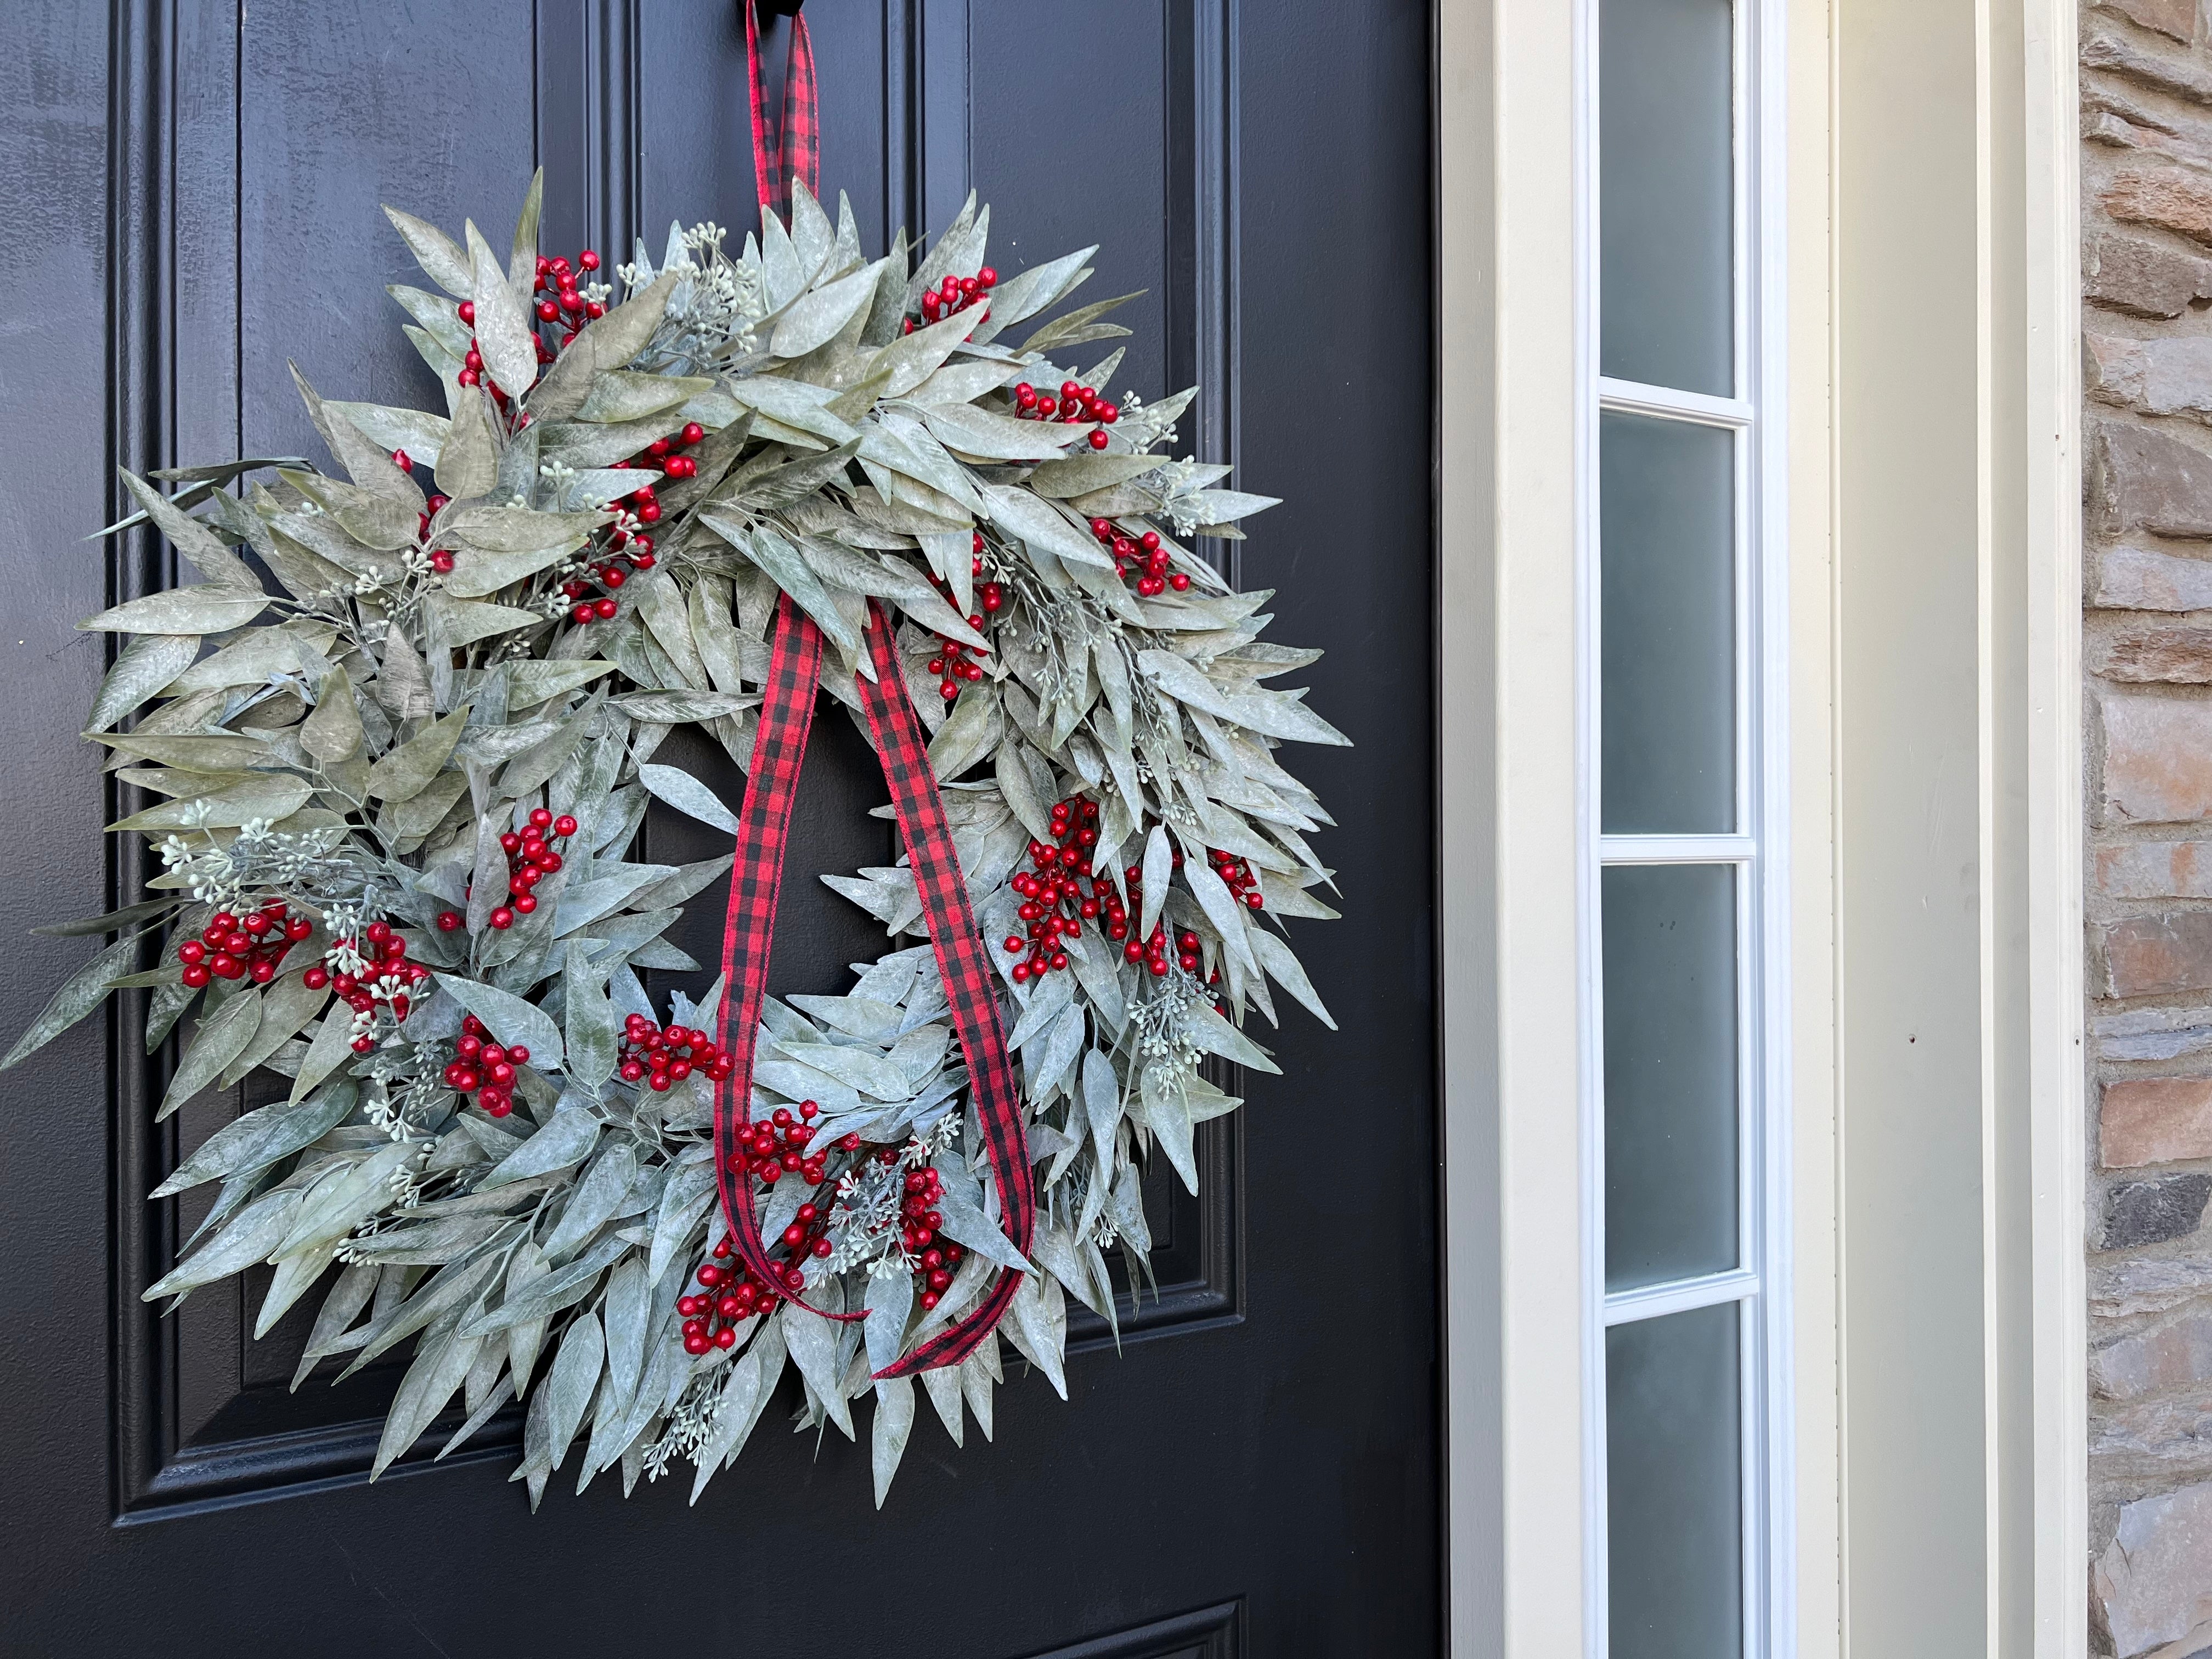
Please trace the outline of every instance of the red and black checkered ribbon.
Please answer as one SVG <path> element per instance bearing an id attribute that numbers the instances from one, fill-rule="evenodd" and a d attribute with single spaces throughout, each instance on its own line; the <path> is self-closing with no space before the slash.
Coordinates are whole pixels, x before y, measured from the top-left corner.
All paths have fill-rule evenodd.
<path id="1" fill-rule="evenodd" d="M 788 215 L 793 179 L 803 180 L 811 193 L 819 196 L 819 131 L 817 77 L 808 27 L 802 11 L 792 14 L 782 115 L 774 131 L 768 123 L 756 0 L 740 0 L 745 15 L 751 124 L 758 196 L 763 206 Z"/>
<path id="2" fill-rule="evenodd" d="M 747 1174 L 744 1145 L 750 1127 L 750 1079 L 791 811 L 811 724 L 822 651 L 822 636 L 787 595 L 781 600 L 771 661 L 738 827 L 721 963 L 725 990 L 719 1005 L 717 1045 L 732 1061 L 730 1076 L 715 1089 L 715 1152 L 718 1184 L 735 1249 L 757 1277 L 786 1292 L 790 1266 L 771 1262 L 759 1227 L 753 1178 Z M 923 734 L 906 691 L 889 617 L 872 603 L 868 638 L 875 678 L 856 677 L 858 690 L 887 781 L 969 1073 L 975 1120 L 1000 1199 L 1004 1230 L 1016 1249 L 1026 1256 L 1034 1234 L 1035 1196 L 1020 1105 L 984 943 L 980 939 Z M 1018 1288 L 1019 1274 L 1003 1270 L 979 1307 L 880 1375 L 898 1376 L 960 1362 L 993 1330 Z M 824 1316 L 850 1321 L 863 1316 L 848 1312 Z"/>

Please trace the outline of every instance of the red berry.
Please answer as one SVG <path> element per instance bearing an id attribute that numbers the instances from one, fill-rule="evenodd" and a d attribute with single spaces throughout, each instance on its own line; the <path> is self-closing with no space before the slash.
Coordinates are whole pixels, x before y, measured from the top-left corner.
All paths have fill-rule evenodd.
<path id="1" fill-rule="evenodd" d="M 566 838 L 576 833 L 579 823 L 573 816 L 563 814 L 555 820 L 551 827 L 556 836 Z"/>
<path id="2" fill-rule="evenodd" d="M 1103 430 L 1094 430 L 1089 434 L 1088 441 L 1091 447 L 1095 450 L 1103 450 L 1107 447 L 1109 441 L 1108 434 Z"/>
<path id="3" fill-rule="evenodd" d="M 460 302 L 458 307 L 458 313 L 460 322 L 472 325 L 475 320 L 475 307 L 473 301 L 465 301 Z"/>
<path id="4" fill-rule="evenodd" d="M 600 257 L 595 250 L 586 249 L 579 253 L 577 264 L 584 271 L 591 271 L 598 270 L 601 263 Z"/>
<path id="5" fill-rule="evenodd" d="M 706 434 L 705 429 L 702 424 L 693 422 L 686 424 L 682 429 L 680 435 L 681 442 L 687 447 L 696 445 L 702 441 Z"/>
<path id="6" fill-rule="evenodd" d="M 494 908 L 489 917 L 489 925 L 495 929 L 503 930 L 512 927 L 515 912 L 507 905 Z"/>
<path id="7" fill-rule="evenodd" d="M 186 987 L 195 989 L 203 988 L 209 984 L 211 977 L 209 968 L 196 963 L 186 966 L 182 970 L 182 981 Z"/>
<path id="8" fill-rule="evenodd" d="M 448 909 L 441 912 L 437 918 L 437 926 L 441 931 L 450 932 L 457 930 L 465 926 L 465 918 L 461 912 Z"/>

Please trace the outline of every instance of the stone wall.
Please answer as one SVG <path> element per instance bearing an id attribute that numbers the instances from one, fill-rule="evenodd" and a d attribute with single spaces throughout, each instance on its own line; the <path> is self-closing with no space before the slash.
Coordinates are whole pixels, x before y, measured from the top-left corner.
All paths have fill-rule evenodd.
<path id="1" fill-rule="evenodd" d="M 2212 1231 L 2205 1227 L 2212 1187 L 2212 48 L 2194 0 L 2099 0 L 2083 5 L 2081 53 L 2087 507 L 2085 643 L 2088 814 L 2090 1228 L 2092 1651 L 2170 1659 L 2212 1655 Z"/>

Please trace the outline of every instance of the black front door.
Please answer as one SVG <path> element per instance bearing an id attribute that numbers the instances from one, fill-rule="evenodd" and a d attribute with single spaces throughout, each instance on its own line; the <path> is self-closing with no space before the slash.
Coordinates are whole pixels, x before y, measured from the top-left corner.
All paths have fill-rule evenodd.
<path id="1" fill-rule="evenodd" d="M 943 227 L 972 187 L 994 206 L 994 262 L 1006 271 L 1097 241 L 1096 295 L 1143 289 L 1122 381 L 1152 396 L 1202 384 L 1179 452 L 1237 463 L 1241 487 L 1287 498 L 1233 555 L 1241 585 L 1273 589 L 1272 638 L 1325 647 L 1311 700 L 1358 745 L 1295 756 L 1340 824 L 1324 838 L 1347 917 L 1298 941 L 1340 1032 L 1291 1009 L 1273 1042 L 1285 1075 L 1245 1079 L 1246 1110 L 1206 1128 L 1201 1201 L 1155 1194 L 1162 1296 L 1072 1342 L 1066 1406 L 1039 1377 L 1009 1377 L 989 1444 L 921 1424 L 885 1508 L 872 1510 L 866 1443 L 763 1432 L 693 1509 L 684 1481 L 550 1493 L 536 1516 L 510 1482 L 519 1420 L 435 1462 L 435 1434 L 373 1487 L 364 1479 L 398 1364 L 292 1389 L 297 1321 L 255 1342 L 234 1290 L 213 1286 L 162 1319 L 140 1300 L 198 1215 L 142 1200 L 178 1157 L 249 1103 L 232 1096 L 152 1126 L 161 1078 L 123 1016 L 90 1022 L 6 1078 L 0 1114 L 0 1653 L 30 1655 L 911 1654 L 919 1656 L 1404 1655 L 1437 1650 L 1443 1610 L 1432 1019 L 1428 11 L 1417 3 L 814 0 L 825 193 L 848 192 L 873 252 L 896 226 Z M 314 451 L 285 359 L 335 397 L 416 404 L 432 391 L 381 289 L 415 277 L 377 204 L 504 226 L 535 165 L 547 169 L 546 246 L 615 248 L 705 218 L 744 230 L 754 219 L 742 24 L 730 0 L 460 0 L 417 7 L 116 2 L 0 7 L 0 249 L 9 316 L 0 333 L 0 497 L 9 503 L 7 652 L 0 665 L 10 823 L 0 844 L 0 1025 L 12 1036 L 93 945 L 27 930 L 105 909 L 127 883 L 95 753 L 76 736 L 104 664 L 74 623 L 131 589 L 155 550 L 82 539 L 118 512 L 112 469 Z M 838 991 L 881 936 L 811 877 L 884 860 L 870 756 L 832 721 L 810 763 L 775 976 L 781 989 Z M 718 909 L 708 895 L 689 922 L 696 954 Z"/>

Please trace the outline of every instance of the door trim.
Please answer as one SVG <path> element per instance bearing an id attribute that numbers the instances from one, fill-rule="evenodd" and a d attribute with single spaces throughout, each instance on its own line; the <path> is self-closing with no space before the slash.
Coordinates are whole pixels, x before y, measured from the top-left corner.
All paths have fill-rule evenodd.
<path id="1" fill-rule="evenodd" d="M 1964 493 L 1976 596 L 1966 715 L 1977 736 L 1972 959 L 1979 962 L 1978 1098 L 1972 1163 L 1942 1180 L 1987 1195 L 1971 1370 L 1944 1380 L 1974 1403 L 1981 1455 L 1962 1460 L 1984 1568 L 1940 1589 L 1990 1652 L 2078 1655 L 2086 1638 L 2084 1093 L 2075 0 L 1790 1 L 1790 629 L 1797 1652 L 1838 1656 L 1849 1646 L 1847 1537 L 1913 1519 L 1846 1490 L 1853 1449 L 1892 1443 L 1876 1401 L 1854 1401 L 1842 1314 L 1846 1246 L 1934 1172 L 1891 1163 L 1846 1167 L 1844 950 L 1878 953 L 1883 940 L 1863 923 L 1847 942 L 1839 849 L 1876 814 L 1919 809 L 1857 778 L 1838 793 L 1838 754 L 1845 704 L 1865 687 L 1844 672 L 1838 584 L 1856 562 L 1834 487 L 1838 459 L 1875 404 L 1838 402 L 1839 368 L 1874 331 L 1838 337 L 1872 251 L 1836 225 L 1844 167 L 1865 166 L 1840 61 L 1846 47 L 1908 53 L 1914 19 L 1959 34 L 1971 48 L 1948 126 L 1968 149 L 1968 268 L 1941 273 L 1975 362 L 1960 414 L 1976 435 Z M 1583 1645 L 1572 848 L 1572 40 L 1568 9 L 1546 0 L 1443 0 L 1436 13 L 1440 1073 L 1449 1628 L 1454 1653 L 1548 1658 Z M 1863 1308 L 1856 1336 L 1871 1350 L 1882 1336 Z"/>

